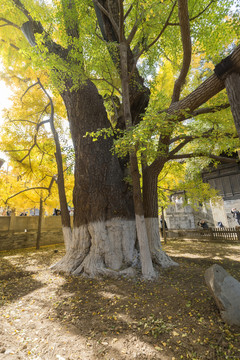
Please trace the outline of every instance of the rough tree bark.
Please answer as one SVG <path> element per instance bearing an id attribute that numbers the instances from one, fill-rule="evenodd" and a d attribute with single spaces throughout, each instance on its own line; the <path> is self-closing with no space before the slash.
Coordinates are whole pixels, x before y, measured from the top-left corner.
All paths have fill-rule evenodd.
<path id="1" fill-rule="evenodd" d="M 94 142 L 86 133 L 109 127 L 109 123 L 102 99 L 93 83 L 88 80 L 75 91 L 70 91 L 72 84 L 70 80 L 66 85 L 66 90 L 61 94 L 67 110 L 75 152 L 75 184 L 73 196 L 74 210 L 74 225 L 71 239 L 66 256 L 53 268 L 77 274 L 83 273 L 90 276 L 113 274 L 121 269 L 125 273 L 127 268 L 134 266 L 137 262 L 137 252 L 135 248 L 136 233 L 131 193 L 123 180 L 123 171 L 116 156 L 111 153 L 112 139 L 102 137 Z"/>
<path id="2" fill-rule="evenodd" d="M 238 135 L 239 139 L 240 137 L 240 74 L 236 72 L 234 72 L 227 76 L 227 77 L 225 81 L 225 84 L 229 101 L 235 125 Z"/>
<path id="3" fill-rule="evenodd" d="M 75 151 L 75 184 L 73 196 L 74 210 L 74 225 L 72 233 L 65 237 L 67 254 L 56 264 L 52 268 L 58 271 L 72 272 L 76 274 L 83 273 L 92 277 L 103 274 L 114 274 L 116 270 L 124 269 L 119 273 L 128 273 L 127 268 L 132 273 L 132 267 L 138 263 L 137 252 L 135 248 L 136 234 L 132 198 L 131 192 L 123 181 L 124 173 L 116 156 L 111 154 L 112 138 L 102 138 L 95 142 L 89 137 L 85 136 L 87 132 L 92 132 L 102 128 L 106 128 L 110 126 L 102 99 L 93 83 L 88 80 L 79 85 L 79 90 L 72 90 L 72 81 L 68 78 L 65 82 L 65 89 L 61 94 L 66 107 Z M 44 30 L 40 23 L 36 23 L 26 11 L 27 16 L 29 21 L 22 27 L 27 38 L 31 45 L 35 47 L 34 32 L 43 33 Z M 66 60 L 68 51 L 50 40 L 46 44 L 49 51 Z M 66 21 L 67 35 L 78 38 L 78 26 L 72 26 Z M 67 2 L 62 5 L 65 10 L 74 12 L 74 3 Z"/>

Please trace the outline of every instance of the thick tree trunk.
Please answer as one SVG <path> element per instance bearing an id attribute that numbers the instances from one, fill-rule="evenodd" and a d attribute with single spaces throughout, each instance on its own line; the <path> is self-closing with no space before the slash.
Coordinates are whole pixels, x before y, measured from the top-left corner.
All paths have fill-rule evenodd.
<path id="1" fill-rule="evenodd" d="M 154 262 L 159 265 L 165 268 L 173 266 L 179 265 L 171 259 L 162 249 L 160 238 L 159 222 L 158 213 L 158 194 L 157 190 L 158 178 L 158 172 L 154 171 L 151 167 L 147 167 L 143 173 L 143 199 L 145 218 L 146 225 L 148 236 L 151 255 Z"/>
<path id="2" fill-rule="evenodd" d="M 94 132 L 100 129 L 109 127 L 109 123 L 101 96 L 92 82 L 86 80 L 77 91 L 71 91 L 71 83 L 66 84 L 66 89 L 62 95 L 67 111 L 75 152 L 75 185 L 73 194 L 74 212 L 74 224 L 72 236 L 66 255 L 54 268 L 76 274 L 84 273 L 90 276 L 96 276 L 100 274 L 112 274 L 116 271 L 134 266 L 137 261 L 137 252 L 135 248 L 136 233 L 131 192 L 123 180 L 123 171 L 116 156 L 111 153 L 112 139 L 101 135 L 97 141 L 86 135 L 87 132 Z"/>
<path id="3" fill-rule="evenodd" d="M 227 76 L 226 81 L 225 79 L 225 84 L 232 113 L 239 139 L 240 137 L 240 74 L 235 72 Z"/>

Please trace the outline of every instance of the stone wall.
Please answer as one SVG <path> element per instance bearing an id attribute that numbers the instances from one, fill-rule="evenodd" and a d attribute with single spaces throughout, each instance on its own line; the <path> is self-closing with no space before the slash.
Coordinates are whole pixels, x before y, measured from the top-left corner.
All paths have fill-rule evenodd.
<path id="1" fill-rule="evenodd" d="M 190 205 L 184 206 L 180 203 L 174 203 L 172 202 L 170 206 L 165 210 L 165 218 L 169 229 L 197 229 L 199 228 L 197 224 L 200 220 L 204 219 L 208 224 L 209 227 L 214 227 L 214 224 L 211 207 L 207 205 L 199 206 L 197 210 L 193 209 Z"/>
<path id="2" fill-rule="evenodd" d="M 17 249 L 21 248 L 34 247 L 36 246 L 37 231 L 38 223 L 38 216 L 29 216 L 23 217 L 12 215 L 11 217 L 5 216 L 0 217 L 0 251 L 5 250 Z M 63 243 L 63 239 L 61 221 L 61 216 L 50 216 L 48 217 L 44 217 L 42 223 L 42 228 L 40 246 L 61 243 Z"/>
<path id="3" fill-rule="evenodd" d="M 233 227 L 238 226 L 238 224 L 234 218 L 231 212 L 231 209 L 234 208 L 238 209 L 240 212 L 240 199 L 235 199 L 231 200 L 225 200 L 219 201 L 219 203 L 215 205 L 216 204 L 212 204 L 212 209 L 215 225 L 218 221 L 222 221 L 223 225 L 226 227 Z"/>

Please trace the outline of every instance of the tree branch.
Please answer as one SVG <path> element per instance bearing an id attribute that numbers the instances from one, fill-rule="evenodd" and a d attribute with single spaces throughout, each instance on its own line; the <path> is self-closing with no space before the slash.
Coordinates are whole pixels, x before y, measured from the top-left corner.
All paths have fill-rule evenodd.
<path id="1" fill-rule="evenodd" d="M 158 35 L 147 47 L 143 49 L 137 57 L 138 58 L 144 53 L 142 52 L 147 52 L 159 39 L 162 35 L 168 25 L 169 21 L 171 17 L 177 2 L 176 0 L 173 4 L 172 8 L 166 21 L 162 29 Z"/>
<path id="2" fill-rule="evenodd" d="M 7 153 L 16 152 L 20 152 L 25 151 L 23 152 L 30 150 L 28 149 L 15 149 L 17 150 L 13 149 L 11 150 L 3 150 L 3 152 Z"/>
<path id="3" fill-rule="evenodd" d="M 9 45 L 15 49 L 15 50 L 19 51 L 21 49 L 15 45 L 11 43 L 9 43 L 3 39 L 0 39 L 0 41 Z"/>
<path id="4" fill-rule="evenodd" d="M 43 152 L 37 143 L 37 134 L 40 127 L 46 123 L 50 122 L 50 120 L 43 120 L 37 123 L 34 122 L 29 120 L 22 120 L 18 119 L 20 120 L 10 120 L 10 122 L 23 121 L 36 125 L 36 132 L 33 138 L 34 140 L 32 146 L 31 145 L 30 149 L 24 150 L 15 150 L 16 152 L 19 151 L 27 151 L 27 153 L 24 157 L 19 160 L 15 160 L 20 163 L 22 163 L 28 156 L 29 158 L 29 163 L 31 168 L 31 160 L 30 155 L 35 146 L 40 150 L 40 153 L 45 154 L 45 152 Z M 24 97 L 29 90 L 39 84 L 39 81 L 29 86 L 22 96 L 21 99 Z M 46 110 L 49 105 L 48 103 L 40 114 L 39 121 L 42 115 Z M 11 150 L 7 152 L 11 152 L 13 150 Z"/>
<path id="5" fill-rule="evenodd" d="M 192 117 L 198 116 L 199 115 L 213 113 L 226 109 L 230 107 L 230 105 L 231 104 L 228 103 L 224 104 L 216 106 L 205 108 L 201 108 L 192 112 Z"/>
<path id="6" fill-rule="evenodd" d="M 191 61 L 192 46 L 191 43 L 190 28 L 188 8 L 188 0 L 178 0 L 178 13 L 180 24 L 181 33 L 181 37 L 183 49 L 183 61 L 181 71 L 179 76 L 175 83 L 172 98 L 172 103 L 178 101 L 180 96 L 181 90 L 186 80 L 186 79 L 189 69 Z"/>
<path id="7" fill-rule="evenodd" d="M 124 33 L 124 11 L 123 0 L 118 0 L 119 8 L 119 41 L 120 43 L 123 42 L 125 38 Z"/>
<path id="8" fill-rule="evenodd" d="M 19 122 L 25 122 L 29 123 L 33 125 L 37 125 L 36 124 L 34 121 L 23 119 L 13 119 L 15 120 L 8 119 L 10 123 Z"/>
<path id="9" fill-rule="evenodd" d="M 90 78 L 88 79 L 94 82 L 97 81 L 102 81 L 107 83 L 108 84 L 114 89 L 122 96 L 122 93 L 119 88 L 116 87 L 113 83 L 114 82 L 111 82 L 104 78 Z"/>
<path id="10" fill-rule="evenodd" d="M 21 0 L 12 0 L 15 4 L 18 9 L 26 16 L 29 21 L 33 22 L 33 18 L 32 17 L 29 13 L 25 7 L 20 1 Z"/>
<path id="11" fill-rule="evenodd" d="M 48 189 L 48 195 L 43 199 L 44 203 L 51 194 L 51 190 L 54 182 L 56 182 L 56 175 L 52 176 Z"/>
<path id="12" fill-rule="evenodd" d="M 11 196 L 6 199 L 7 200 L 3 202 L 5 203 L 6 205 L 8 201 L 14 197 L 22 193 L 33 190 L 47 190 L 49 194 L 48 195 L 45 199 L 44 201 L 49 197 L 54 181 L 56 181 L 56 176 L 54 175 L 51 179 L 50 183 L 48 187 L 35 187 L 29 188 L 22 190 Z"/>
<path id="13" fill-rule="evenodd" d="M 37 124 L 36 130 L 38 131 L 39 128 L 43 125 L 47 123 L 50 123 L 50 119 L 46 119 L 48 120 L 44 120 Z"/>
<path id="14" fill-rule="evenodd" d="M 181 100 L 171 104 L 167 112 L 170 117 L 173 115 L 176 121 L 180 121 L 186 118 L 185 112 L 191 113 L 201 106 L 203 104 L 225 88 L 224 81 L 228 74 L 232 72 L 235 69 L 240 69 L 240 46 L 239 44 L 231 54 L 231 59 L 233 66 L 229 71 L 225 73 L 221 79 L 214 74 L 207 79 L 193 91 L 191 93 Z"/>
<path id="15" fill-rule="evenodd" d="M 171 160 L 176 160 L 187 159 L 195 157 L 206 157 L 214 159 L 214 160 L 226 163 L 235 163 L 239 162 L 239 159 L 236 159 L 219 156 L 211 154 L 203 153 L 198 154 L 194 153 L 189 153 L 191 154 L 185 154 L 173 155 L 171 158 Z"/>
<path id="16" fill-rule="evenodd" d="M 136 18 L 136 19 L 131 31 L 130 32 L 130 33 L 127 39 L 127 44 L 130 45 L 138 29 L 138 26 L 142 19 L 141 15 L 140 18 Z"/>
<path id="17" fill-rule="evenodd" d="M 238 45 L 230 55 L 232 67 L 219 78 L 215 73 L 207 79 L 198 87 L 188 95 L 184 98 L 182 100 L 171 103 L 170 107 L 166 111 L 166 120 L 171 121 L 175 123 L 182 121 L 186 119 L 188 115 L 186 114 L 191 114 L 202 105 L 222 90 L 223 90 L 225 86 L 224 81 L 227 76 L 236 69 L 240 69 L 240 45 Z M 162 157 L 157 157 L 150 166 L 156 172 L 162 165 Z M 170 133 L 159 139 L 159 150 L 162 144 L 168 147 L 170 140 Z M 199 114 L 201 112 L 199 108 Z M 165 157 L 168 155 L 166 153 Z"/>
<path id="18" fill-rule="evenodd" d="M 178 152 L 186 145 L 190 142 L 200 137 L 188 136 L 186 135 L 185 137 L 181 136 L 177 137 L 176 138 L 171 140 L 170 143 L 175 143 L 173 142 L 183 140 L 180 144 L 176 146 L 173 150 L 169 152 L 168 157 L 170 159 L 172 159 L 172 156 L 176 154 Z"/>
<path id="19" fill-rule="evenodd" d="M 20 160 L 16 160 L 20 163 L 22 163 L 28 156 L 29 158 L 29 160 L 31 164 L 30 155 L 30 154 L 33 149 L 36 145 L 36 144 L 35 140 L 36 142 L 35 137 L 34 135 L 34 142 L 32 146 L 31 145 L 30 149 L 27 150 L 27 154 Z"/>
<path id="20" fill-rule="evenodd" d="M 4 24 L 0 24 L 0 27 L 11 26 L 12 26 L 18 29 L 19 30 L 20 30 L 20 26 L 19 26 L 16 24 L 2 17 L 0 17 L 0 21 L 4 21 L 5 22 Z"/>
<path id="21" fill-rule="evenodd" d="M 131 4 L 129 8 L 126 12 L 124 16 L 124 20 L 126 20 L 126 19 L 129 15 L 131 11 L 133 8 L 133 4 Z"/>
<path id="22" fill-rule="evenodd" d="M 38 83 L 38 82 L 35 83 L 29 86 L 23 94 L 20 99 L 22 101 L 23 98 L 31 88 L 35 87 Z"/>
<path id="23" fill-rule="evenodd" d="M 77 11 L 76 9 L 75 0 L 70 1 L 66 1 L 62 0 L 61 2 L 63 11 L 63 15 L 65 26 L 66 31 L 67 35 L 73 38 L 79 38 L 79 32 L 78 23 L 76 20 L 76 15 Z M 69 21 L 69 11 L 71 11 L 71 21 Z"/>
<path id="24" fill-rule="evenodd" d="M 213 3 L 217 1 L 215 0 L 211 0 L 209 4 L 199 13 L 193 17 L 189 19 L 190 22 L 201 16 L 211 5 Z M 177 23 L 169 23 L 170 26 L 178 26 L 181 24 Z"/>
<path id="25" fill-rule="evenodd" d="M 210 107 L 202 108 L 200 108 L 194 111 L 190 112 L 186 111 L 185 114 L 183 112 L 181 117 L 177 122 L 179 121 L 180 122 L 200 115 L 213 113 L 226 109 L 230 107 L 230 105 L 229 103 L 225 103 L 225 104 L 218 105 Z M 159 115 L 165 113 L 167 114 L 168 110 L 168 108 L 158 112 Z"/>
<path id="26" fill-rule="evenodd" d="M 184 140 L 180 144 L 176 146 L 173 150 L 169 152 L 169 158 L 170 158 L 184 147 L 185 145 L 194 140 L 204 138 L 210 138 L 213 130 L 213 128 L 212 128 L 207 131 L 203 133 L 200 135 L 185 135 L 176 137 L 172 139 L 171 138 L 170 144 L 175 142 L 177 141 Z"/>
<path id="27" fill-rule="evenodd" d="M 191 18 L 190 17 L 190 21 L 192 21 L 199 17 L 210 7 L 212 3 L 216 2 L 216 0 L 211 0 L 207 6 L 199 13 L 195 16 Z"/>
<path id="28" fill-rule="evenodd" d="M 137 62 L 138 60 L 144 52 L 147 52 L 159 39 L 162 35 L 166 28 L 167 28 L 169 19 L 170 19 L 175 7 L 176 3 L 176 1 L 175 1 L 167 19 L 162 29 L 159 34 L 149 45 L 145 47 L 135 56 L 133 64 L 131 71 L 129 75 L 129 79 L 131 79 L 136 68 Z"/>
<path id="29" fill-rule="evenodd" d="M 116 33 L 119 37 L 119 32 L 120 32 L 119 28 L 111 14 L 98 2 L 100 1 L 94 0 L 93 1 L 99 9 L 100 10 L 105 14 L 111 23 L 113 27 L 116 32 Z"/>
<path id="30" fill-rule="evenodd" d="M 4 79 L 8 79 L 12 80 L 10 79 L 15 78 L 18 80 L 20 81 L 18 82 L 22 82 L 26 83 L 30 81 L 31 80 L 30 78 L 26 78 L 26 79 L 19 77 L 21 76 L 13 75 L 6 75 L 6 73 Z M 16 49 L 17 48 L 18 51 L 20 49 L 18 48 L 17 47 L 13 45 Z M 0 40 L 2 41 L 6 42 L 4 40 Z M 9 45 L 11 45 L 10 43 Z"/>
<path id="31" fill-rule="evenodd" d="M 38 190 L 42 189 L 44 190 L 48 190 L 48 188 L 46 187 L 34 187 L 30 188 L 22 190 L 15 194 L 9 197 L 8 197 L 6 201 L 4 201 L 4 202 L 6 205 L 8 201 L 12 198 L 24 192 L 32 190 Z"/>

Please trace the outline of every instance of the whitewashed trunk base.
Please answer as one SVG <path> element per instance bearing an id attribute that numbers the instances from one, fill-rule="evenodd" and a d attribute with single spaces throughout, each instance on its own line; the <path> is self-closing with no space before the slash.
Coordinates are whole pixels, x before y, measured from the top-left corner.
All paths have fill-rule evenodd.
<path id="1" fill-rule="evenodd" d="M 51 267 L 52 270 L 59 272 L 72 273 L 76 275 L 82 274 L 89 277 L 106 276 L 136 276 L 137 272 L 135 268 L 139 265 L 139 254 L 135 247 L 136 239 L 136 224 L 140 234 L 144 237 L 144 217 L 136 218 L 137 222 L 118 218 L 111 219 L 105 222 L 100 221 L 83 225 L 78 228 L 74 228 L 72 232 L 70 228 L 63 228 L 64 241 L 66 248 L 66 253 L 60 261 Z M 143 277 L 147 279 L 153 279 L 156 275 L 151 262 L 148 258 L 148 250 L 145 246 L 149 246 L 150 254 L 150 260 L 164 268 L 179 266 L 161 248 L 158 218 L 146 218 L 145 221 L 147 234 L 142 240 L 142 254 L 140 254 Z M 148 239 L 149 243 L 144 243 Z"/>
<path id="2" fill-rule="evenodd" d="M 63 236 L 66 252 L 70 247 L 72 239 L 72 231 L 70 227 L 62 227 Z"/>
<path id="3" fill-rule="evenodd" d="M 140 254 L 142 273 L 143 277 L 150 280 L 156 277 L 156 273 L 155 272 L 152 264 L 152 260 L 150 252 L 148 238 L 145 221 L 144 216 L 136 215 L 136 221 L 137 233 L 140 250 Z"/>
<path id="4" fill-rule="evenodd" d="M 146 227 L 149 241 L 149 244 L 151 255 L 153 262 L 159 265 L 164 268 L 168 268 L 174 266 L 178 266 L 178 263 L 177 263 L 170 258 L 162 249 L 160 238 L 159 222 L 158 218 L 145 218 Z"/>
<path id="5" fill-rule="evenodd" d="M 122 270 L 136 265 L 138 256 L 135 248 L 136 236 L 135 221 L 132 221 L 118 218 L 114 218 L 105 222 L 101 221 L 90 223 L 73 229 L 71 241 L 67 248 L 66 255 L 56 264 L 51 268 L 56 271 L 61 271 L 74 274 L 75 275 L 82 274 L 88 277 L 125 275 L 124 270 Z"/>
<path id="6" fill-rule="evenodd" d="M 64 272 L 69 273 L 73 272 L 76 268 L 76 267 L 80 265 L 86 256 L 89 251 L 90 245 L 90 235 L 86 225 L 84 225 L 79 228 L 74 228 L 72 232 L 71 237 L 67 240 L 67 244 L 66 253 L 62 259 L 57 263 L 50 268 L 55 271 L 60 271 Z"/>

